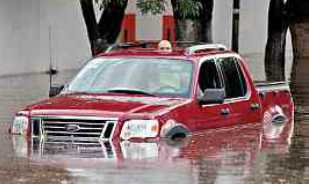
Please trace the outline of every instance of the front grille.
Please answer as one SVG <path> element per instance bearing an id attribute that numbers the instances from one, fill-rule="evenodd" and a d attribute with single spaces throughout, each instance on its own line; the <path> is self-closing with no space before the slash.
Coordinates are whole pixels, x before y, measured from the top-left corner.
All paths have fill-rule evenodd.
<path id="1" fill-rule="evenodd" d="M 43 118 L 45 117 L 39 119 L 35 117 L 32 121 L 32 133 L 33 137 L 42 136 L 49 139 L 51 138 L 66 139 L 86 140 L 101 139 L 110 139 L 112 136 L 116 121 L 115 120 L 86 118 L 63 118 L 65 117 L 59 118 Z"/>

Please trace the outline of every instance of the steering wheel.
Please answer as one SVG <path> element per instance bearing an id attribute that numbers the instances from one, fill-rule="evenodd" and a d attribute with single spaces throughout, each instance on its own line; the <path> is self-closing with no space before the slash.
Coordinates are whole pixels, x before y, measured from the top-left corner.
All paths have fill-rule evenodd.
<path id="1" fill-rule="evenodd" d="M 168 85 L 160 87 L 157 91 L 156 89 L 157 92 L 166 93 L 174 93 L 178 91 L 179 90 L 174 87 L 169 85 Z"/>

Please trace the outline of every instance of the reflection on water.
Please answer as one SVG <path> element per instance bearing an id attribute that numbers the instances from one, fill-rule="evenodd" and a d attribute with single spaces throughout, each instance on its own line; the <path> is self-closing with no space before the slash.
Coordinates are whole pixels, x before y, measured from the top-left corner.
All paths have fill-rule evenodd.
<path id="1" fill-rule="evenodd" d="M 184 178 L 187 183 L 228 183 L 231 179 L 236 183 L 244 183 L 250 180 L 263 171 L 267 173 L 267 168 L 260 168 L 258 173 L 251 171 L 261 162 L 267 166 L 268 152 L 279 157 L 289 153 L 290 138 L 293 131 L 293 121 L 280 125 L 275 125 L 267 128 L 273 130 L 267 131 L 263 131 L 260 126 L 254 125 L 215 130 L 208 130 L 197 135 L 181 141 L 164 140 L 160 142 L 147 143 L 135 142 L 100 142 L 86 143 L 76 142 L 39 140 L 35 139 L 29 141 L 19 136 L 13 136 L 13 147 L 16 155 L 29 159 L 36 163 L 51 163 L 58 166 L 65 166 L 71 173 L 85 182 L 93 182 L 92 177 L 96 177 L 96 182 L 107 182 L 106 178 L 110 175 L 110 166 L 105 163 L 113 163 L 112 168 L 116 166 L 123 172 L 132 173 L 132 169 L 143 166 L 146 170 L 139 174 L 150 177 L 146 179 L 151 182 L 158 181 L 164 182 L 171 172 L 173 176 L 170 183 L 179 182 L 180 177 Z M 101 170 L 101 173 L 94 173 L 92 169 Z M 144 184 L 144 179 L 139 181 Z M 158 174 L 162 178 L 156 178 Z M 183 169 L 188 170 L 183 173 Z M 86 168 L 87 170 L 79 172 Z M 261 159 L 259 163 L 257 159 Z M 164 173 L 160 172 L 164 169 Z M 131 183 L 139 183 L 135 181 Z M 181 163 L 178 167 L 178 162 Z M 261 155 L 265 154 L 262 158 Z"/>
<path id="2" fill-rule="evenodd" d="M 0 125 L 1 132 L 0 137 L 0 180 L 8 183 L 113 183 L 226 183 L 308 183 L 309 177 L 309 117 L 306 113 L 296 113 L 294 128 L 292 122 L 279 126 L 273 126 L 265 130 L 260 126 L 251 126 L 235 127 L 231 129 L 209 130 L 182 142 L 163 141 L 159 143 L 103 142 L 87 145 L 75 143 L 59 142 L 54 142 L 46 140 L 26 140 L 21 137 L 8 135 L 6 129 L 8 124 L 4 123 Z M 0 96 L 1 100 L 0 111 L 0 122 L 10 122 L 13 113 L 27 104 L 47 95 L 49 77 L 45 75 L 38 74 L 19 77 L 0 78 Z M 57 76 L 57 83 L 69 79 L 74 72 L 67 72 Z M 297 98 L 297 104 L 302 107 L 303 102 L 307 99 L 304 94 L 302 98 Z"/>
<path id="3" fill-rule="evenodd" d="M 181 141 L 163 140 L 160 142 L 132 142 L 126 141 L 86 142 L 88 143 L 71 140 L 48 140 L 37 138 L 30 139 L 30 140 L 20 136 L 12 136 L 12 141 L 15 154 L 20 157 L 31 158 L 37 158 L 41 159 L 54 157 L 83 158 L 109 159 L 117 161 L 124 159 L 141 160 L 151 158 L 157 158 L 164 159 L 168 157 L 185 157 L 195 159 L 202 157 L 211 157 L 226 146 L 230 146 L 232 150 L 242 149 L 255 150 L 259 150 L 272 144 L 277 146 L 281 146 L 287 152 L 293 130 L 292 121 L 284 124 L 268 126 L 266 131 L 261 131 L 260 126 L 254 125 L 214 130 L 208 130 Z M 195 153 L 191 151 L 195 149 Z M 173 154 L 170 154 L 172 149 Z"/>

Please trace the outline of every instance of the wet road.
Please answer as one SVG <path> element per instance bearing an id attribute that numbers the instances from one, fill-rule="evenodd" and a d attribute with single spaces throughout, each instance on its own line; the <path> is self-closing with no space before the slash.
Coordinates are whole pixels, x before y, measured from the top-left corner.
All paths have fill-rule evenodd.
<path id="1" fill-rule="evenodd" d="M 297 97 L 298 112 L 295 117 L 295 127 L 273 127 L 272 132 L 264 132 L 258 127 L 238 127 L 230 129 L 211 131 L 206 131 L 183 142 L 138 143 L 131 143 L 127 142 L 99 144 L 88 146 L 83 145 L 71 146 L 59 144 L 55 145 L 40 141 L 35 143 L 29 142 L 20 137 L 13 137 L 7 134 L 6 130 L 13 114 L 25 105 L 47 96 L 49 76 L 41 74 L 13 77 L 0 78 L 0 97 L 1 101 L 0 108 L 0 146 L 0 183 L 115 183 L 150 183 L 236 183 L 309 183 L 309 112 L 306 105 L 306 92 L 295 92 Z M 59 84 L 70 79 L 74 72 L 64 72 L 55 79 Z M 274 140 L 265 139 L 270 136 L 278 138 Z"/>

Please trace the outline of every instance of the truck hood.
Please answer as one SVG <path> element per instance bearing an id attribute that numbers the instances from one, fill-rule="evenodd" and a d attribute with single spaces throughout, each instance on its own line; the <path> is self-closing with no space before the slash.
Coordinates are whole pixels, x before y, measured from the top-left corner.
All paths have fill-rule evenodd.
<path id="1" fill-rule="evenodd" d="M 189 99 L 169 98 L 150 97 L 136 96 L 125 96 L 103 95 L 62 95 L 51 99 L 45 100 L 27 107 L 27 110 L 29 110 L 32 116 L 41 115 L 58 115 L 65 116 L 63 115 L 74 116 L 101 116 L 118 117 L 122 115 L 135 115 L 139 114 L 148 115 L 157 115 L 162 113 L 167 112 L 176 107 L 183 104 L 187 103 Z"/>

